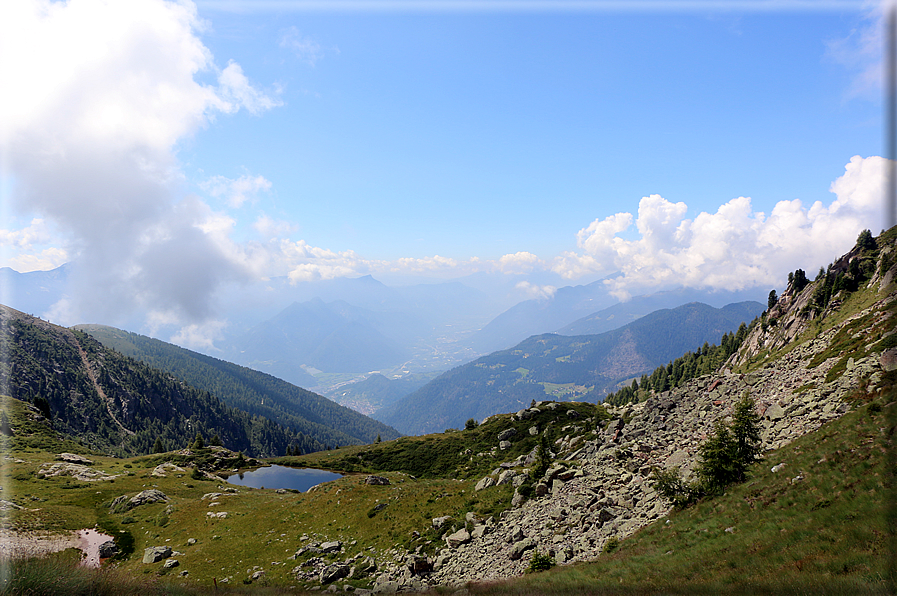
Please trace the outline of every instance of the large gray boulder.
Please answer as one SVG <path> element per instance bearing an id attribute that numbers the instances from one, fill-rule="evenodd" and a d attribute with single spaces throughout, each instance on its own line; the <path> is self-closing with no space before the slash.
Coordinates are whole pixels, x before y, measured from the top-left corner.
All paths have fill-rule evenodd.
<path id="1" fill-rule="evenodd" d="M 445 537 L 445 541 L 450 548 L 456 548 L 462 544 L 469 542 L 471 538 L 470 533 L 465 529 L 463 528 L 450 535 Z"/>
<path id="2" fill-rule="evenodd" d="M 87 458 L 80 455 L 65 452 L 63 453 L 59 453 L 57 457 L 65 462 L 84 465 L 93 465 L 93 461 Z"/>
<path id="3" fill-rule="evenodd" d="M 486 476 L 479 481 L 475 486 L 475 491 L 480 491 L 495 485 L 495 480 L 490 476 Z"/>
<path id="4" fill-rule="evenodd" d="M 330 542 L 325 542 L 320 545 L 321 551 L 324 553 L 338 552 L 342 547 L 342 543 L 339 541 L 332 541 Z"/>
<path id="5" fill-rule="evenodd" d="M 497 438 L 500 442 L 509 440 L 511 437 L 515 436 L 517 432 L 515 428 L 511 427 L 499 433 Z"/>
<path id="6" fill-rule="evenodd" d="M 350 569 L 350 565 L 343 563 L 336 563 L 329 566 L 322 570 L 320 574 L 319 579 L 322 584 L 327 584 L 345 577 L 349 575 Z"/>
<path id="7" fill-rule="evenodd" d="M 163 501 L 168 501 L 169 498 L 162 492 L 157 489 L 148 489 L 139 493 L 130 499 L 129 504 L 129 509 L 142 505 Z"/>
<path id="8" fill-rule="evenodd" d="M 389 485 L 390 481 L 386 478 L 381 476 L 371 475 L 365 478 L 365 484 L 370 485 Z"/>
<path id="9" fill-rule="evenodd" d="M 147 547 L 144 552 L 143 561 L 144 564 L 148 564 L 155 563 L 170 556 L 172 553 L 171 547 L 166 546 Z"/>
<path id="10" fill-rule="evenodd" d="M 764 414 L 764 417 L 772 421 L 776 421 L 782 419 L 785 414 L 784 410 L 778 403 L 774 403 L 768 407 Z"/>
<path id="11" fill-rule="evenodd" d="M 100 558 L 103 559 L 112 557 L 118 554 L 119 550 L 115 542 L 110 540 L 105 542 L 100 545 L 98 553 Z"/>
<path id="12" fill-rule="evenodd" d="M 534 548 L 536 544 L 535 540 L 531 538 L 526 538 L 513 545 L 508 557 L 512 560 L 519 560 L 525 551 Z"/>

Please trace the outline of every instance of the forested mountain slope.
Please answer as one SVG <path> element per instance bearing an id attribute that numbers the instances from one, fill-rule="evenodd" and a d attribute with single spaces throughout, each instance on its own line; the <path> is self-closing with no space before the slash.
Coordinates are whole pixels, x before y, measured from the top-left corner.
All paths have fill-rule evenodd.
<path id="1" fill-rule="evenodd" d="M 447 372 L 400 401 L 377 412 L 376 417 L 406 433 L 420 434 L 463 425 L 468 418 L 481 419 L 492 414 L 515 410 L 529 405 L 531 401 L 549 398 L 571 399 L 598 402 L 620 382 L 646 373 L 691 349 L 696 349 L 709 342 L 716 342 L 750 318 L 749 313 L 742 311 L 740 317 L 733 317 L 730 310 L 717 309 L 698 302 L 657 311 L 619 329 L 597 335 L 579 336 L 541 335 L 531 337 L 509 350 L 499 351 Z M 756 303 L 756 316 L 763 307 Z"/>
<path id="2" fill-rule="evenodd" d="M 117 455 L 131 455 L 151 452 L 158 437 L 166 450 L 187 446 L 199 432 L 208 439 L 217 434 L 224 446 L 256 456 L 270 456 L 284 453 L 290 447 L 308 451 L 325 448 L 320 442 L 309 436 L 293 432 L 263 417 L 253 416 L 227 406 L 208 393 L 194 388 L 166 373 L 105 348 L 85 333 L 60 327 L 0 305 L 0 340 L 3 346 L 0 364 L 0 387 L 13 398 L 33 403 L 52 421 L 56 431 L 99 451 Z"/>
<path id="3" fill-rule="evenodd" d="M 329 447 L 344 445 L 373 443 L 379 435 L 384 440 L 395 438 L 401 435 L 395 429 L 317 394 L 306 390 L 270 375 L 182 348 L 156 339 L 102 325 L 81 325 L 76 328 L 87 332 L 107 347 L 171 374 L 192 386 L 210 393 L 228 405 L 256 416 L 263 416 L 294 431 L 304 434 Z"/>

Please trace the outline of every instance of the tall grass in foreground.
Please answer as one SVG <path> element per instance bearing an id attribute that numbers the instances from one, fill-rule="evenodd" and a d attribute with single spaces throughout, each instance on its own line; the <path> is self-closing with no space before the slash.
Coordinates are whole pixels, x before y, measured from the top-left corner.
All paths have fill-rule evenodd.
<path id="1" fill-rule="evenodd" d="M 46 557 L 0 562 L 0 594 L 12 596 L 199 596 L 215 594 L 230 595 L 250 594 L 260 596 L 286 594 L 297 594 L 296 590 L 289 590 L 283 587 L 269 587 L 256 585 L 183 586 L 163 583 L 154 577 L 138 577 L 109 565 L 99 569 L 83 567 L 78 564 L 78 554 L 57 553 Z"/>
<path id="2" fill-rule="evenodd" d="M 160 593 L 147 580 L 134 578 L 113 568 L 93 569 L 79 566 L 72 556 L 56 554 L 46 557 L 11 561 L 0 563 L 0 578 L 3 594 L 54 596 L 105 596 L 132 595 L 153 596 Z"/>

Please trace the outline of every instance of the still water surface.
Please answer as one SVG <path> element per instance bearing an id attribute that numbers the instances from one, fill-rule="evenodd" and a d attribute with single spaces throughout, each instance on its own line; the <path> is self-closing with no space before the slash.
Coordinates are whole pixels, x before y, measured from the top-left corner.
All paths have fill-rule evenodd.
<path id="1" fill-rule="evenodd" d="M 324 470 L 305 468 L 293 468 L 276 465 L 264 467 L 238 474 L 231 475 L 227 479 L 228 483 L 255 488 L 284 489 L 292 489 L 304 492 L 315 485 L 340 478 L 342 475 Z"/>

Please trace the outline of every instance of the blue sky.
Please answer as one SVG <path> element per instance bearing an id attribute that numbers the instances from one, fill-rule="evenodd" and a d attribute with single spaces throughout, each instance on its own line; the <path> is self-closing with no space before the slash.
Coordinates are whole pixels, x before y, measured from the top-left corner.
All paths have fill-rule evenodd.
<path id="1" fill-rule="evenodd" d="M 672 202 L 685 201 L 692 216 L 740 195 L 752 196 L 756 208 L 768 211 L 778 200 L 830 201 L 828 187 L 852 156 L 881 154 L 881 126 L 879 97 L 849 97 L 852 73 L 830 57 L 826 43 L 846 37 L 864 23 L 860 12 L 740 13 L 701 11 L 678 13 L 384 14 L 232 13 L 209 11 L 212 30 L 202 38 L 217 57 L 237 60 L 260 86 L 280 86 L 283 105 L 259 117 L 246 114 L 216 121 L 182 154 L 192 168 L 236 178 L 250 171 L 273 182 L 269 196 L 260 195 L 255 206 L 299 226 L 298 235 L 314 246 L 357 251 L 377 260 L 435 255 L 492 259 L 525 250 L 547 259 L 574 245 L 576 231 L 598 217 L 636 208 L 640 198 L 657 192 Z M 281 42 L 285 37 L 299 41 L 299 51 Z"/>
<path id="2" fill-rule="evenodd" d="M 880 10 L 874 3 L 736 3 L 654 2 L 637 11 L 606 2 L 567 3 L 564 9 L 521 3 L 410 3 L 198 2 L 71 0 L 64 2 L 29 0 L 0 8 L 0 55 L 3 80 L 20 93 L 4 98 L 0 126 L 2 142 L 0 264 L 23 272 L 77 262 L 79 286 L 54 316 L 77 323 L 80 302 L 108 300 L 172 324 L 215 316 L 206 305 L 220 288 L 286 274 L 293 282 L 368 274 L 389 279 L 451 278 L 479 272 L 551 277 L 553 285 L 580 284 L 620 270 L 612 289 L 622 297 L 672 283 L 713 288 L 775 286 L 794 268 L 824 265 L 850 247 L 861 228 L 881 229 L 882 141 Z"/>

